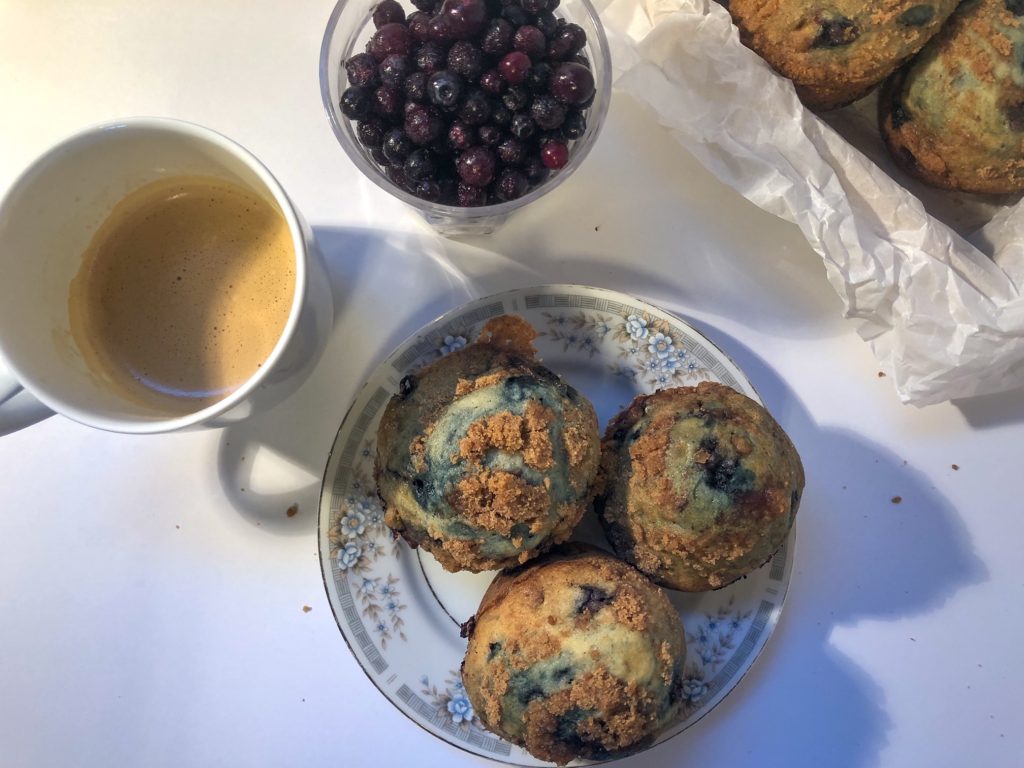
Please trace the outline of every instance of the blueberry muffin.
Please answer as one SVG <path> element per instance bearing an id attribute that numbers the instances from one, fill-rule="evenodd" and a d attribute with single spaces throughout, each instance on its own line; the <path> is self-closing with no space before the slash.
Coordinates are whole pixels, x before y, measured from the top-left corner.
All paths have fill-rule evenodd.
<path id="1" fill-rule="evenodd" d="M 609 423 L 602 447 L 601 481 L 604 487 L 594 504 L 616 553 L 663 586 L 685 591 L 704 591 L 723 587 L 763 565 L 783 543 L 794 520 L 804 484 L 803 466 L 792 442 L 771 415 L 758 403 L 720 383 L 704 382 L 696 387 L 681 387 L 639 396 Z"/>
<path id="2" fill-rule="evenodd" d="M 685 641 L 679 616 L 663 592 L 635 569 L 606 553 L 576 544 L 497 577 L 487 591 L 476 615 L 466 626 L 470 636 L 462 670 L 466 693 L 485 727 L 526 749 L 537 758 L 564 764 L 576 758 L 600 760 L 633 752 L 652 743 L 656 735 L 678 718 L 681 706 Z"/>
<path id="3" fill-rule="evenodd" d="M 938 30 L 961 0 L 730 0 L 729 9 L 745 44 L 761 55 L 774 69 L 792 80 L 802 101 L 812 108 L 829 109 L 845 105 L 863 96 L 920 49 Z"/>
<path id="4" fill-rule="evenodd" d="M 601 450 L 595 410 L 587 399 L 534 359 L 532 327 L 519 317 L 505 316 L 489 322 L 479 341 L 440 359 L 418 373 L 404 378 L 385 410 L 378 429 L 375 475 L 387 525 L 413 546 L 423 546 L 449 571 L 482 571 L 522 563 L 570 535 L 590 501 Z"/>
<path id="5" fill-rule="evenodd" d="M 880 100 L 879 118 L 883 137 L 896 162 L 912 175 L 936 187 L 972 192 L 1000 194 L 1024 191 L 1024 0 L 971 0 L 960 7 L 939 35 L 909 64 L 886 82 Z"/>

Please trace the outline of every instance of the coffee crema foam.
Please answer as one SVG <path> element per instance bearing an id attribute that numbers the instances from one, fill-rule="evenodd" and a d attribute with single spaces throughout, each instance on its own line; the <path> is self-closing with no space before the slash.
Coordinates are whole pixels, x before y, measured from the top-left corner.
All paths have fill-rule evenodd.
<path id="1" fill-rule="evenodd" d="M 278 342 L 290 314 L 295 288 L 295 252 L 288 223 L 279 210 L 259 195 L 224 179 L 197 176 L 167 178 L 134 190 L 114 207 L 88 245 L 68 296 L 71 333 L 89 368 L 117 391 L 138 404 L 173 413 L 188 413 L 207 407 L 235 391 L 260 369 Z"/>

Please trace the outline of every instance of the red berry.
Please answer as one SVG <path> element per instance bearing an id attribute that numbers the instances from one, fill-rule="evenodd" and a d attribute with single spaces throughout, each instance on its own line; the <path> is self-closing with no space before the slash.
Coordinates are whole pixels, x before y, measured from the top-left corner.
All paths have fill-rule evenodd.
<path id="1" fill-rule="evenodd" d="M 463 182 L 473 187 L 485 187 L 491 182 L 494 176 L 496 163 L 493 153 L 485 147 L 472 147 L 461 154 L 457 161 L 457 171 Z"/>
<path id="2" fill-rule="evenodd" d="M 560 101 L 571 104 L 578 104 L 584 102 L 593 95 L 595 88 L 593 75 L 587 67 L 577 63 L 563 63 L 558 66 L 551 75 L 550 84 L 550 92 Z"/>
<path id="3" fill-rule="evenodd" d="M 529 56 L 520 51 L 513 51 L 502 58 L 498 66 L 499 71 L 508 83 L 513 85 L 522 83 L 525 79 L 529 71 L 531 64 Z"/>
<path id="4" fill-rule="evenodd" d="M 406 55 L 410 52 L 411 38 L 408 28 L 402 23 L 393 22 L 384 25 L 375 32 L 367 44 L 367 52 L 374 56 L 376 60 L 381 61 L 390 54 L 397 54 Z"/>
<path id="5" fill-rule="evenodd" d="M 481 31 L 488 17 L 487 8 L 483 0 L 444 0 L 438 15 L 446 20 L 455 39 L 463 40 L 472 37 Z"/>
<path id="6" fill-rule="evenodd" d="M 547 46 L 547 42 L 543 34 L 536 26 L 530 25 L 525 25 L 518 28 L 514 34 L 512 43 L 515 50 L 520 51 L 528 55 L 531 59 L 536 60 L 543 57 Z"/>
<path id="7" fill-rule="evenodd" d="M 567 164 L 569 157 L 569 152 L 568 147 L 565 142 L 557 140 L 551 140 L 545 143 L 541 151 L 541 159 L 544 166 L 550 169 L 555 170 L 563 168 Z"/>

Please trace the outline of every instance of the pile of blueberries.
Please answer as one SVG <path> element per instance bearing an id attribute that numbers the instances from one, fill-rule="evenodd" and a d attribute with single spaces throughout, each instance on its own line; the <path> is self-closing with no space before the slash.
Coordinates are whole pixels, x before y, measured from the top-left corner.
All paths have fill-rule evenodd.
<path id="1" fill-rule="evenodd" d="M 560 0 L 411 0 L 418 10 L 408 15 L 397 0 L 382 0 L 372 12 L 375 31 L 362 52 L 344 62 L 348 84 L 339 103 L 343 115 L 355 121 L 358 139 L 395 185 L 425 200 L 458 206 L 479 206 L 517 199 L 568 162 L 571 143 L 585 133 L 587 112 L 594 99 L 595 84 L 588 60 L 580 53 L 587 42 L 584 29 L 553 14 Z"/>

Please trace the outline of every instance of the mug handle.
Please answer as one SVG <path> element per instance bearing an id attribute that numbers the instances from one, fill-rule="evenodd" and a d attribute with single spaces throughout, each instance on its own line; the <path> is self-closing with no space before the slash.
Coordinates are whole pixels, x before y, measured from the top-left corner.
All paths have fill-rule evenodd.
<path id="1" fill-rule="evenodd" d="M 53 412 L 23 388 L 8 370 L 0 357 L 0 436 L 16 431 L 51 416 Z"/>

